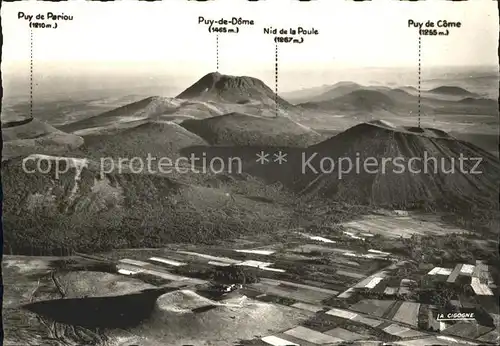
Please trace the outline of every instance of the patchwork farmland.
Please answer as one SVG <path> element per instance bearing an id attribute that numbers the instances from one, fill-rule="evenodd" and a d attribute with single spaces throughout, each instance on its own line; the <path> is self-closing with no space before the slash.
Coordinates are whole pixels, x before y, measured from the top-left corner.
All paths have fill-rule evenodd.
<path id="1" fill-rule="evenodd" d="M 443 223 L 439 215 L 425 215 L 412 213 L 404 216 L 372 215 L 365 216 L 358 220 L 344 223 L 348 233 L 355 237 L 365 238 L 376 235 L 382 235 L 391 238 L 397 238 L 401 237 L 408 238 L 414 235 L 432 235 L 441 236 L 444 231 L 450 233 L 468 233 L 467 231 L 457 228 L 450 228 L 450 226 Z"/>
<path id="2" fill-rule="evenodd" d="M 256 277 L 256 281 L 246 282 L 235 294 L 268 303 L 286 306 L 313 316 L 291 328 L 253 340 L 242 341 L 242 345 L 302 345 L 339 344 L 345 342 L 382 340 L 400 345 L 423 345 L 430 340 L 448 343 L 452 340 L 457 344 L 488 342 L 495 339 L 494 329 L 490 326 L 479 326 L 474 332 L 468 324 L 466 328 L 448 326 L 439 331 L 439 323 L 432 322 L 437 311 L 432 303 L 415 300 L 414 293 L 426 288 L 423 283 L 456 285 L 465 278 L 477 278 L 482 285 L 492 284 L 488 266 L 480 263 L 456 263 L 452 265 L 439 266 L 424 264 L 417 268 L 410 267 L 408 261 L 389 251 L 360 246 L 362 234 L 350 229 L 350 234 L 323 234 L 316 236 L 302 232 L 286 233 L 286 241 L 276 242 L 268 238 L 252 241 L 248 239 L 223 246 L 180 246 L 158 249 L 136 250 L 119 250 L 102 255 L 118 263 L 119 272 L 129 276 L 156 277 L 162 280 L 160 284 L 172 287 L 191 287 L 202 296 L 212 280 L 210 273 L 216 268 L 241 268 L 249 278 Z"/>

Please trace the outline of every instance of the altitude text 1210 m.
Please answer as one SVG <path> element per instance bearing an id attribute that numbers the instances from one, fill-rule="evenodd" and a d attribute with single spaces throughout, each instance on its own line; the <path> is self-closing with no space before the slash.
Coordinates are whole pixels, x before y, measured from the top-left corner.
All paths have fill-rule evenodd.
<path id="1" fill-rule="evenodd" d="M 58 25 L 57 23 L 52 23 L 34 22 L 30 22 L 29 25 L 30 28 L 39 29 L 55 29 L 59 26 Z"/>

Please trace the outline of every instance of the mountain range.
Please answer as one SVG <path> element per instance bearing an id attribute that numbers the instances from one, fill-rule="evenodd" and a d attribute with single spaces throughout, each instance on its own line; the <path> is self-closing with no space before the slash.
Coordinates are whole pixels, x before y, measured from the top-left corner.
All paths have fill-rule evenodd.
<path id="1" fill-rule="evenodd" d="M 349 82 L 341 82 L 327 88 L 323 88 L 322 92 L 315 95 L 307 94 L 308 96 L 304 98 L 297 97 L 295 104 L 300 107 L 308 109 L 321 110 L 331 112 L 339 112 L 343 114 L 362 115 L 400 116 L 415 114 L 420 111 L 424 114 L 456 114 L 479 115 L 497 115 L 497 102 L 490 99 L 483 98 L 460 87 L 443 86 L 426 91 L 419 91 L 413 87 L 392 88 L 381 86 L 364 86 Z"/>
<path id="2" fill-rule="evenodd" d="M 365 87 L 354 83 L 340 83 L 332 88 L 318 88 L 308 94 L 308 100 L 295 105 L 275 95 L 271 89 L 258 79 L 209 73 L 176 97 L 149 97 L 101 114 L 55 128 L 47 123 L 31 118 L 8 118 L 3 127 L 4 144 L 2 172 L 4 188 L 4 221 L 7 229 L 6 243 L 17 248 L 43 230 L 50 232 L 43 240 L 45 248 L 64 243 L 82 250 L 103 249 L 114 244 L 114 239 L 123 239 L 121 246 L 149 246 L 175 240 L 181 233 L 183 241 L 207 241 L 243 230 L 279 227 L 288 224 L 299 200 L 321 200 L 325 203 L 340 202 L 390 208 L 423 208 L 460 213 L 480 213 L 495 209 L 500 171 L 498 158 L 473 144 L 458 139 L 444 130 L 426 127 L 410 127 L 381 120 L 357 123 L 333 134 L 308 126 L 306 120 L 325 115 L 332 125 L 337 123 L 336 112 L 356 114 L 397 114 L 404 119 L 415 106 L 418 98 L 412 88 Z M 383 158 L 388 159 L 421 157 L 426 153 L 447 161 L 460 155 L 482 158 L 482 175 L 472 175 L 457 170 L 453 174 L 439 173 L 424 174 L 351 172 L 339 179 L 338 168 L 326 173 L 303 172 L 303 156 L 317 155 L 311 162 L 316 168 L 324 160 Z M 130 171 L 103 173 L 100 160 L 151 156 L 172 158 L 188 157 L 192 154 L 223 158 L 242 157 L 243 171 L 199 174 L 191 172 L 180 174 L 135 173 Z M 493 112 L 492 102 L 455 88 L 428 90 L 421 103 L 424 111 L 442 112 L 453 111 L 471 114 Z M 22 158 L 29 156 L 32 163 L 41 158 L 49 162 L 64 160 L 74 163 L 72 168 L 58 177 L 53 169 L 45 173 L 28 173 L 21 168 Z M 455 101 L 429 97 L 437 93 L 463 97 Z M 268 164 L 257 163 L 256 155 L 261 151 L 269 153 Z M 278 152 L 286 153 L 286 162 L 279 164 L 272 160 Z M 465 169 L 472 169 L 470 161 Z"/>
<path id="3" fill-rule="evenodd" d="M 124 345 L 196 344 L 200 341 L 245 340 L 301 324 L 311 327 L 333 328 L 331 314 L 309 311 L 312 305 L 356 309 L 348 299 L 343 294 L 368 283 L 360 293 L 381 295 L 383 289 L 404 284 L 400 277 L 422 273 L 418 256 L 433 265 L 490 252 L 488 240 L 498 237 L 498 188 L 500 181 L 500 162 L 498 157 L 470 142 L 458 138 L 458 134 L 476 137 L 472 132 L 450 132 L 446 126 L 416 126 L 413 113 L 418 106 L 419 92 L 411 87 L 367 87 L 348 82 L 312 90 L 300 103 L 284 101 L 259 79 L 209 73 L 176 97 L 152 96 L 57 126 L 36 117 L 12 116 L 2 118 L 4 143 L 2 161 L 4 248 L 8 256 L 7 274 L 12 285 L 7 285 L 7 338 L 12 345 L 51 342 L 58 344 L 120 343 Z M 452 88 L 420 92 L 421 110 L 443 120 L 451 119 L 469 126 L 494 121 L 492 100 Z M 241 274 L 244 287 L 226 296 L 214 295 L 214 287 L 205 281 L 221 283 L 219 277 L 233 284 Z M 397 340 L 383 328 L 360 329 L 361 320 L 341 325 L 352 326 L 371 339 Z M 238 260 L 234 276 L 223 261 L 239 258 L 250 265 L 273 261 L 271 267 L 249 268 Z M 272 248 L 269 254 L 245 253 L 236 247 Z M 377 278 L 384 282 L 368 293 L 366 287 Z M 171 259 L 153 265 L 153 255 Z M 130 277 L 122 264 L 140 271 Z M 405 306 L 394 304 L 388 310 L 394 313 Z M 303 311 L 296 302 L 310 302 Z M 196 279 L 200 286 L 184 288 Z M 432 238 L 426 234 L 426 227 L 433 228 Z M 298 321 L 297 312 L 304 314 L 304 322 Z M 384 258 L 370 257 L 378 251 Z M 210 274 L 214 267 L 221 275 Z M 423 166 L 427 156 L 432 163 Z M 458 236 L 465 229 L 471 233 Z M 306 230 L 316 237 L 296 230 Z"/>

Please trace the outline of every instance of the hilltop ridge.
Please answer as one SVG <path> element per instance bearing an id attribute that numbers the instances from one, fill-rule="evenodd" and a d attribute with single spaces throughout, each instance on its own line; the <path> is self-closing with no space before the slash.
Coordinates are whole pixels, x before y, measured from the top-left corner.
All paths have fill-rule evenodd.
<path id="1" fill-rule="evenodd" d="M 320 141 L 322 137 L 319 133 L 286 117 L 265 117 L 235 112 L 230 113 L 210 118 L 197 120 L 191 119 L 182 122 L 181 126 L 201 137 L 209 143 L 213 145 L 266 146 L 293 146 L 304 147 Z"/>
<path id="2" fill-rule="evenodd" d="M 461 96 L 465 95 L 470 96 L 475 95 L 475 94 L 463 88 L 456 86 L 448 86 L 444 85 L 444 86 L 437 87 L 430 90 L 428 91 L 432 93 L 437 93 L 453 95 Z"/>
<path id="3" fill-rule="evenodd" d="M 497 205 L 497 189 L 500 173 L 500 163 L 497 157 L 470 143 L 456 139 L 440 129 L 395 126 L 388 122 L 377 121 L 373 123 L 361 123 L 327 140 L 309 147 L 305 158 L 312 158 L 306 167 L 289 167 L 295 174 L 294 189 L 301 194 L 315 198 L 322 197 L 347 202 L 401 208 L 421 207 L 423 205 L 434 210 L 461 211 L 469 211 L 473 208 L 489 210 Z M 319 169 L 324 158 L 333 160 L 336 165 L 332 171 L 325 172 Z M 339 177 L 341 169 L 348 170 L 340 164 L 341 159 L 350 161 L 353 167 Z M 473 158 L 481 158 L 479 167 L 475 166 L 477 161 L 466 159 L 463 163 L 463 168 L 459 168 L 458 157 Z M 368 171 L 362 167 L 365 160 L 377 161 Z M 433 160 L 424 167 L 424 157 Z M 361 162 L 361 167 L 354 167 L 357 161 Z M 298 159 L 294 164 L 298 166 Z"/>
<path id="4" fill-rule="evenodd" d="M 271 105 L 277 103 L 283 107 L 291 107 L 291 104 L 281 98 L 276 96 L 275 92 L 262 81 L 257 78 L 246 76 L 239 76 L 225 75 L 218 72 L 212 72 L 207 74 L 200 79 L 177 96 L 180 99 L 199 99 L 233 103 L 240 104 L 246 104 L 254 102 L 260 102 L 266 105 Z"/>

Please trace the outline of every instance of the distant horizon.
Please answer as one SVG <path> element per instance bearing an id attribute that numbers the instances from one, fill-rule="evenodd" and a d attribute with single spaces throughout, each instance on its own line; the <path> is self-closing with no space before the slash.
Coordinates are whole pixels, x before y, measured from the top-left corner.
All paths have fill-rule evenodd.
<path id="1" fill-rule="evenodd" d="M 320 1 L 308 5 L 305 12 L 303 3 L 280 0 L 255 3 L 220 0 L 203 4 L 190 2 L 120 3 L 106 4 L 90 2 L 74 2 L 53 4 L 44 2 L 28 2 L 4 3 L 2 7 L 3 62 L 7 67 L 3 72 L 7 74 L 20 73 L 15 66 L 20 66 L 28 72 L 32 53 L 35 73 L 84 75 L 98 69 L 97 73 L 109 71 L 119 74 L 127 73 L 131 68 L 149 74 L 189 76 L 196 78 L 220 67 L 221 72 L 233 75 L 251 75 L 263 79 L 273 79 L 273 73 L 267 78 L 262 77 L 263 73 L 273 72 L 275 60 L 275 44 L 272 36 L 263 34 L 263 28 L 271 26 L 277 28 L 301 27 L 318 29 L 319 35 L 307 35 L 304 44 L 279 44 L 279 69 L 286 81 L 286 74 L 292 71 L 323 73 L 340 69 L 365 68 L 380 69 L 417 68 L 420 56 L 423 74 L 434 67 L 445 66 L 498 66 L 498 55 L 495 48 L 498 43 L 498 22 L 495 2 L 427 2 L 417 4 L 380 1 L 362 4 L 346 1 Z M 18 20 L 18 12 L 40 13 L 57 10 L 73 16 L 75 20 L 62 22 L 57 30 L 33 30 L 33 46 L 30 45 L 30 30 L 26 20 Z M 243 26 L 238 34 L 219 35 L 218 51 L 216 55 L 216 36 L 209 33 L 206 26 L 198 24 L 198 16 L 214 19 L 237 17 L 254 20 L 255 26 Z M 463 24 L 461 28 L 450 28 L 450 36 L 442 37 L 423 36 L 419 55 L 418 30 L 408 27 L 408 19 L 421 21 L 445 19 Z M 287 16 L 276 16 L 287 5 Z"/>
<path id="2" fill-rule="evenodd" d="M 125 94 L 140 94 L 149 95 L 147 88 L 152 88 L 151 92 L 157 92 L 163 89 L 168 96 L 164 94 L 159 96 L 174 97 L 195 82 L 205 75 L 217 71 L 211 71 L 197 75 L 192 74 L 162 75 L 157 74 L 152 71 L 148 73 L 132 69 L 128 74 L 121 74 L 111 71 L 98 71 L 94 74 L 90 73 L 77 77 L 73 71 L 67 75 L 56 75 L 34 78 L 34 96 L 47 96 L 61 94 L 104 92 Z M 416 86 L 417 75 L 413 78 L 413 67 L 377 67 L 355 67 L 340 69 L 343 75 L 338 75 L 338 71 L 297 71 L 289 72 L 289 77 L 284 73 L 280 74 L 279 93 L 286 93 L 319 87 L 323 87 L 342 82 L 352 82 L 366 86 L 377 85 Z M 499 78 L 498 67 L 485 65 L 479 66 L 465 65 L 463 66 L 435 66 L 425 73 L 428 77 L 423 79 L 423 85 L 434 80 L 447 79 L 447 74 L 459 73 L 464 75 L 468 72 L 477 73 L 476 78 L 488 77 Z M 5 74 L 3 64 L 2 66 L 4 93 L 4 100 L 8 102 L 12 98 L 28 97 L 29 83 L 28 75 L 19 73 L 13 75 L 9 73 Z M 274 90 L 274 71 L 269 70 L 254 74 L 229 74 L 224 71 L 218 71 L 222 74 L 240 77 L 246 76 L 260 79 Z M 403 73 L 407 79 L 414 80 L 414 83 L 405 83 L 403 79 L 400 84 L 396 80 Z M 290 83 L 300 78 L 301 83 Z M 366 71 L 373 72 L 367 76 Z M 385 80 L 380 79 L 382 74 Z"/>
<path id="3" fill-rule="evenodd" d="M 313 28 L 319 30 L 319 35 L 306 35 L 303 44 L 279 44 L 279 70 L 278 93 L 331 84 L 344 80 L 362 84 L 375 80 L 380 83 L 396 83 L 402 85 L 417 85 L 419 60 L 421 64 L 421 80 L 425 82 L 438 70 L 458 71 L 465 68 L 498 70 L 497 50 L 499 28 L 495 2 L 424 2 L 417 5 L 410 2 L 366 2 L 362 4 L 346 1 L 319 1 L 309 4 L 279 0 L 260 2 L 238 2 L 221 0 L 201 4 L 187 1 L 171 2 L 122 2 L 110 4 L 91 2 L 69 2 L 65 3 L 29 2 L 4 3 L 1 9 L 3 37 L 2 67 L 5 97 L 27 94 L 29 88 L 31 58 L 33 62 L 34 96 L 82 91 L 119 89 L 131 92 L 150 86 L 160 91 L 162 85 L 167 93 L 185 88 L 207 73 L 215 71 L 236 76 L 250 76 L 260 79 L 274 90 L 275 44 L 272 35 L 264 35 L 263 28 Z M 73 16 L 73 21 L 60 21 L 58 29 L 30 30 L 26 20 L 18 18 L 18 11 L 34 14 L 52 11 Z M 254 26 L 241 26 L 238 34 L 220 34 L 218 39 L 197 21 L 200 16 L 214 20 L 228 17 L 254 21 Z M 451 28 L 448 37 L 422 36 L 419 49 L 418 29 L 408 27 L 409 19 L 421 22 L 444 20 L 461 23 L 461 28 Z M 285 6 L 287 16 L 276 16 Z"/>

